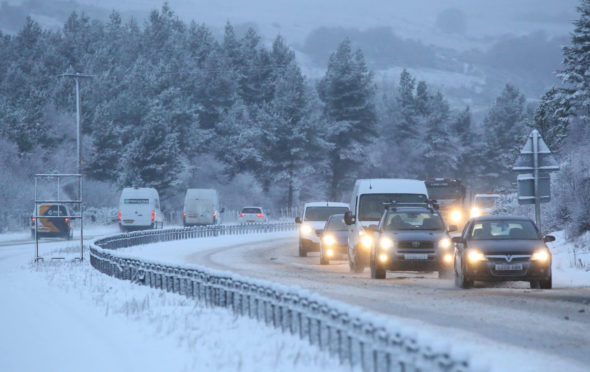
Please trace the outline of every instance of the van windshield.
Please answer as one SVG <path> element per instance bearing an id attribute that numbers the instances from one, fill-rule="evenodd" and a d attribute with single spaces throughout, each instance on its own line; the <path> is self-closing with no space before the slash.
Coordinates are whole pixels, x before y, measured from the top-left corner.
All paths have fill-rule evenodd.
<path id="1" fill-rule="evenodd" d="M 124 204 L 149 204 L 149 199 L 124 199 Z"/>
<path id="2" fill-rule="evenodd" d="M 327 221 L 330 216 L 336 214 L 342 214 L 349 210 L 347 207 L 308 207 L 305 211 L 304 221 Z"/>
<path id="3" fill-rule="evenodd" d="M 360 221 L 379 221 L 384 211 L 384 203 L 395 201 L 399 203 L 425 203 L 427 199 L 426 195 L 420 194 L 395 194 L 365 194 L 360 196 L 359 206 L 357 219 Z"/>
<path id="4" fill-rule="evenodd" d="M 258 214 L 262 213 L 261 209 L 259 208 L 243 208 L 241 212 L 242 213 L 254 214 Z"/>

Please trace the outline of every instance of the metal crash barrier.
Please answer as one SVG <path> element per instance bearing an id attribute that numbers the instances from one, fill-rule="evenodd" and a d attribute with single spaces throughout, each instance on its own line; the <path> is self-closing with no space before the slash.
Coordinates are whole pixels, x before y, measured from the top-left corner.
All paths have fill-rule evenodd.
<path id="1" fill-rule="evenodd" d="M 234 225 L 142 231 L 117 235 L 94 241 L 90 246 L 90 261 L 92 266 L 103 273 L 121 279 L 194 298 L 208 306 L 224 307 L 237 315 L 246 316 L 295 335 L 335 357 L 342 363 L 355 367 L 359 366 L 363 371 L 381 372 L 398 371 L 466 371 L 471 370 L 468 358 L 453 355 L 449 349 L 437 348 L 422 343 L 414 336 L 406 335 L 385 319 L 345 304 L 327 299 L 303 290 L 192 265 L 175 265 L 144 262 L 135 258 L 126 258 L 111 250 L 152 243 L 226 235 L 279 232 L 296 230 L 297 225 L 290 223 L 270 223 L 268 224 Z"/>

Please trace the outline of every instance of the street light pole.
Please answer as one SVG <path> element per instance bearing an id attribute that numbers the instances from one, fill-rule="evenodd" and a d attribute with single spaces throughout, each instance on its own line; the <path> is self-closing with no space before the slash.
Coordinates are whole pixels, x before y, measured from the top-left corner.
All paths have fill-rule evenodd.
<path id="1" fill-rule="evenodd" d="M 79 81 L 80 78 L 91 78 L 95 76 L 93 75 L 77 73 L 67 73 L 60 76 L 74 78 L 75 82 L 76 94 L 76 114 L 77 136 L 77 168 L 78 174 L 82 174 L 82 167 L 81 144 L 81 136 L 80 113 L 80 104 Z"/>
<path id="2" fill-rule="evenodd" d="M 76 114 L 77 136 L 77 168 L 79 185 L 78 186 L 78 195 L 80 222 L 80 241 L 81 251 L 82 251 L 84 235 L 83 228 L 84 223 L 83 212 L 83 194 L 82 189 L 83 185 L 82 178 L 82 165 L 81 142 L 80 108 L 80 103 L 79 80 L 82 78 L 91 78 L 95 75 L 76 73 L 67 73 L 60 76 L 74 78 L 76 91 Z M 80 260 L 83 261 L 83 256 L 81 252 Z"/>

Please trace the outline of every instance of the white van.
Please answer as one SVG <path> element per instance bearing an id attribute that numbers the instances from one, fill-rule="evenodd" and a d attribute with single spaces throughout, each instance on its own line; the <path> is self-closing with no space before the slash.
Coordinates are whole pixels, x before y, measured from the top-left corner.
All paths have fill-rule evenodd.
<path id="1" fill-rule="evenodd" d="M 345 214 L 345 222 L 349 225 L 348 242 L 348 254 L 350 269 L 355 272 L 362 272 L 368 263 L 370 250 L 372 243 L 372 234 L 365 233 L 365 227 L 378 224 L 384 212 L 384 203 L 395 201 L 399 203 L 426 203 L 428 199 L 428 192 L 424 181 L 407 179 L 359 179 L 355 183 L 350 204 L 350 212 Z"/>
<path id="2" fill-rule="evenodd" d="M 183 222 L 184 226 L 204 225 L 211 225 L 220 223 L 220 214 L 218 196 L 216 189 L 187 189 L 184 202 L 183 217 Z"/>
<path id="3" fill-rule="evenodd" d="M 121 193 L 118 216 L 120 228 L 122 232 L 134 230 L 151 229 L 162 228 L 164 219 L 160 207 L 160 201 L 158 192 L 153 188 L 138 188 L 124 188 Z"/>
<path id="4" fill-rule="evenodd" d="M 324 201 L 322 202 L 309 202 L 304 205 L 302 217 L 296 217 L 295 222 L 301 225 L 299 229 L 299 256 L 304 257 L 310 252 L 320 251 L 320 238 L 327 220 L 334 214 L 342 214 L 349 211 L 349 205 L 344 203 Z"/>

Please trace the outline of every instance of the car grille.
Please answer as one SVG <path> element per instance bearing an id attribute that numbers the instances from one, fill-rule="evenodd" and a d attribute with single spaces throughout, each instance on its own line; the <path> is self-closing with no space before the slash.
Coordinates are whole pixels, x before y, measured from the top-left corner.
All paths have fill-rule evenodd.
<path id="1" fill-rule="evenodd" d="M 435 253 L 434 246 L 434 241 L 416 241 L 412 240 L 410 241 L 398 241 L 398 253 L 426 253 L 433 254 Z"/>
<path id="2" fill-rule="evenodd" d="M 486 257 L 490 262 L 502 264 L 500 263 L 516 263 L 527 262 L 531 259 L 531 255 L 501 254 L 494 254 L 492 255 L 486 255 Z"/>

